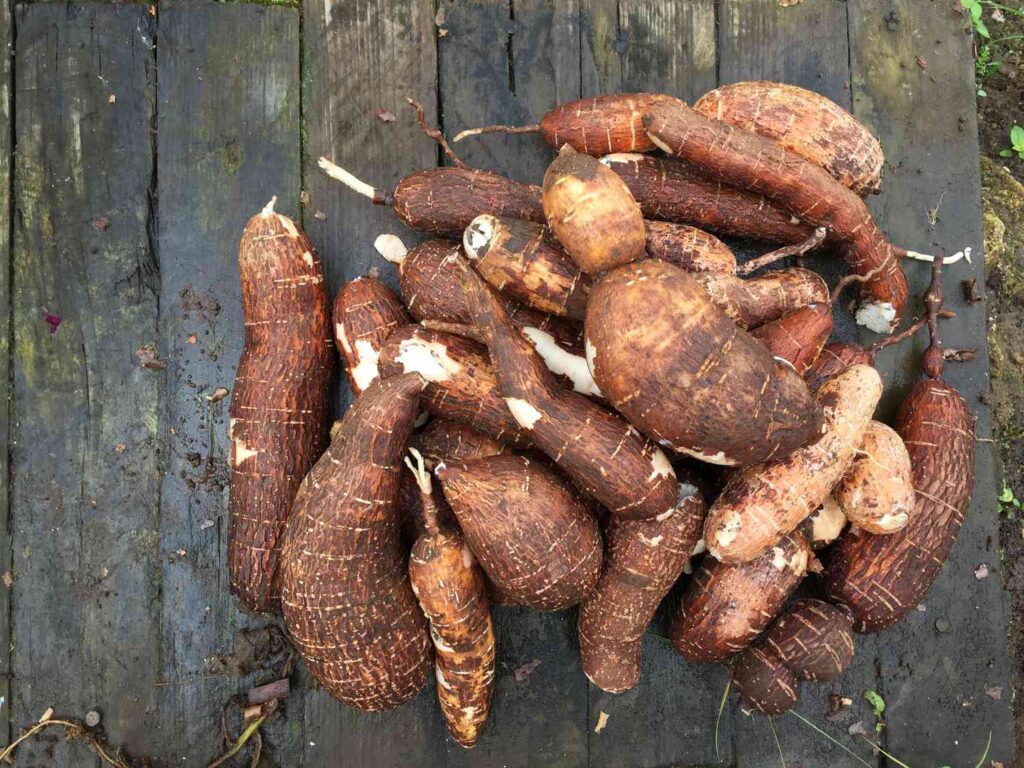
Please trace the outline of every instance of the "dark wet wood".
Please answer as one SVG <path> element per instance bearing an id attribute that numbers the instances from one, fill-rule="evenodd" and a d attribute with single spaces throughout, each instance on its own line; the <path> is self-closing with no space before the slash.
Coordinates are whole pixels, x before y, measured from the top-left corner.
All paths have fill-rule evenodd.
<path id="1" fill-rule="evenodd" d="M 784 8 L 775 0 L 650 3 L 637 0 L 371 0 L 304 0 L 301 9 L 196 0 L 165 0 L 157 18 L 143 5 L 41 3 L 0 9 L 0 55 L 15 36 L 18 56 L 0 60 L 0 388 L 13 384 L 11 410 L 0 410 L 0 437 L 11 431 L 0 474 L 12 487 L 0 495 L 0 574 L 11 568 L 13 587 L 0 586 L 0 649 L 0 717 L 0 740 L 34 721 L 49 707 L 72 717 L 99 710 L 111 741 L 160 764 L 205 765 L 221 749 L 218 714 L 227 698 L 276 677 L 270 670 L 239 677 L 224 665 L 245 635 L 274 623 L 242 614 L 228 591 L 225 566 L 228 400 L 206 400 L 219 387 L 231 387 L 242 338 L 236 246 L 244 221 L 276 193 L 279 211 L 300 216 L 321 253 L 332 289 L 376 264 L 393 285 L 394 273 L 372 249 L 381 231 L 416 241 L 387 208 L 376 207 L 317 171 L 321 153 L 381 188 L 442 159 L 435 145 L 420 133 L 404 97 L 418 98 L 448 135 L 479 123 L 532 123 L 558 102 L 616 90 L 664 91 L 692 101 L 718 82 L 765 77 L 803 85 L 853 109 L 880 137 L 889 162 L 872 210 L 895 243 L 920 250 L 974 248 L 974 263 L 948 267 L 947 280 L 983 278 L 971 40 L 950 4 L 901 0 L 810 0 Z M 282 712 L 265 726 L 264 747 L 277 765 L 456 766 L 777 766 L 780 760 L 768 722 L 728 706 L 721 721 L 717 758 L 712 734 L 726 675 L 723 667 L 685 664 L 665 640 L 664 607 L 645 640 L 643 676 L 637 689 L 615 697 L 588 686 L 578 663 L 575 611 L 547 615 L 520 608 L 497 609 L 498 671 L 492 716 L 476 749 L 465 751 L 447 736 L 432 683 L 412 703 L 390 713 L 358 714 L 313 687 L 300 668 Z M 889 633 L 859 637 L 855 664 L 834 684 L 804 684 L 798 710 L 874 765 L 881 763 L 847 728 L 874 722 L 862 692 L 874 688 L 887 699 L 885 747 L 910 764 L 975 765 L 992 730 L 990 759 L 1012 764 L 1009 668 L 1004 643 L 991 444 L 979 443 L 976 499 L 949 563 L 920 611 Z M 977 398 L 987 390 L 984 304 L 970 307 L 952 290 L 946 292 L 958 318 L 942 324 L 949 345 L 982 348 L 977 360 L 948 366 L 948 377 L 978 410 L 980 436 L 988 437 L 992 420 Z M 491 136 L 455 145 L 467 162 L 537 183 L 552 155 L 538 136 Z M 862 765 L 789 714 L 774 720 L 787 765 Z M 914 359 L 924 347 L 922 339 L 885 352 L 878 362 L 891 388 L 880 412 L 887 417 L 918 374 Z M 17 752 L 28 766 L 99 766 L 85 747 L 67 745 L 52 732 Z M 825 721 L 830 692 L 853 699 L 849 718 Z M 10 112 L 18 151 L 8 226 Z M 141 368 L 135 349 L 150 343 L 167 369 Z M 925 287 L 927 264 L 907 266 L 916 295 Z M 807 262 L 835 279 L 842 266 L 813 256 Z M 850 318 L 841 311 L 836 337 L 857 338 Z M 52 335 L 43 311 L 63 319 Z M 979 581 L 973 571 L 984 562 L 993 574 Z"/>
<path id="2" fill-rule="evenodd" d="M 155 158 L 151 131 L 155 98 L 154 25 L 144 5 L 18 5 L 17 27 L 13 273 L 17 281 L 13 297 L 13 427 L 11 438 L 13 546 L 13 656 L 10 710 L 14 731 L 38 720 L 49 706 L 59 715 L 83 717 L 88 710 L 99 710 L 111 739 L 138 753 L 153 748 L 153 729 L 159 725 L 160 627 L 159 443 L 157 413 L 162 371 L 143 368 L 134 350 L 158 342 L 159 273 L 150 206 Z M 82 745 L 71 745 L 54 735 L 23 746 L 17 759 L 31 765 L 89 765 L 92 759 Z M 61 318 L 54 331 L 45 316 Z"/>
<path id="3" fill-rule="evenodd" d="M 158 709 L 163 721 L 161 757 L 182 764 L 204 764 L 223 748 L 217 732 L 222 705 L 233 695 L 272 678 L 266 672 L 239 679 L 227 673 L 217 659 L 232 653 L 241 630 L 268 624 L 242 614 L 230 592 L 226 565 L 229 398 L 210 400 L 218 387 L 231 388 L 241 350 L 243 326 L 238 269 L 238 242 L 244 223 L 276 194 L 278 211 L 297 217 L 299 185 L 298 10 L 284 8 L 177 1 L 161 7 L 159 22 L 158 161 L 160 284 L 162 356 L 167 362 L 159 427 L 164 443 L 159 546 L 162 582 L 162 654 L 159 669 Z M 280 720 L 271 723 L 267 738 L 296 751 L 302 737 Z M 294 691 L 288 706 L 301 706 L 301 691 Z"/>
<path id="4" fill-rule="evenodd" d="M 973 248 L 973 264 L 962 262 L 943 270 L 947 287 L 971 278 L 984 281 L 972 40 L 962 16 L 944 4 L 853 0 L 849 5 L 855 114 L 875 131 L 888 158 L 881 195 L 871 203 L 872 211 L 893 241 L 915 250 L 954 252 L 968 246 Z M 983 754 L 990 730 L 993 742 L 986 761 L 1014 762 L 1010 709 L 1004 698 L 1012 683 L 1006 649 L 992 443 L 977 442 L 975 494 L 958 541 L 942 573 L 924 601 L 925 609 L 879 637 L 880 677 L 887 701 L 886 749 L 917 764 L 975 765 Z M 977 414 L 977 436 L 991 437 L 991 411 L 980 399 L 988 391 L 985 304 L 968 305 L 961 292 L 947 288 L 947 305 L 958 317 L 941 325 L 944 341 L 951 347 L 977 347 L 980 353 L 975 361 L 947 365 L 947 381 L 957 387 Z M 894 386 L 882 408 L 892 408 L 918 374 L 919 366 L 895 362 L 905 354 L 917 358 L 926 342 L 922 335 L 914 343 L 887 350 L 878 363 Z M 928 281 L 928 264 L 907 265 L 913 295 L 920 296 Z M 974 570 L 986 563 L 991 575 L 979 581 Z M 985 690 L 1001 687 L 1003 698 L 995 701 Z"/>

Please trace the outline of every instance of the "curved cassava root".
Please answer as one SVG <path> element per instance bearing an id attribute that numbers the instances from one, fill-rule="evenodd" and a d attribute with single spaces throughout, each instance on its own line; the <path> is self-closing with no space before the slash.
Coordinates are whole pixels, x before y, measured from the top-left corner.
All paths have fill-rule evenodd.
<path id="1" fill-rule="evenodd" d="M 422 497 L 424 531 L 413 545 L 409 560 L 409 574 L 411 586 L 429 623 L 435 652 L 435 669 L 439 702 L 453 739 L 466 748 L 476 744 L 489 712 L 495 673 L 495 636 L 486 594 L 484 575 L 458 530 L 440 527 L 430 478 L 420 454 L 412 449 L 416 464 L 406 459 L 406 463 L 415 478 Z"/>
<path id="2" fill-rule="evenodd" d="M 419 397 L 425 383 L 418 375 L 410 374 L 374 382 L 351 406 L 329 448 L 306 477 L 296 497 L 282 556 L 282 608 L 289 633 L 312 674 L 332 696 L 363 711 L 394 708 L 416 695 L 428 681 L 432 650 L 426 621 L 411 589 L 399 535 L 398 497 L 403 457 L 419 407 Z"/>
<path id="3" fill-rule="evenodd" d="M 752 336 L 766 345 L 774 357 L 784 360 L 792 365 L 798 375 L 803 376 L 818 358 L 833 329 L 834 321 L 831 307 L 823 303 L 813 303 L 789 313 L 777 319 L 759 326 L 750 332 Z"/>
<path id="4" fill-rule="evenodd" d="M 705 539 L 709 552 L 720 560 L 732 563 L 748 561 L 769 550 L 780 537 L 795 528 L 819 508 L 850 466 L 864 431 L 881 396 L 882 383 L 878 372 L 870 366 L 856 365 L 826 381 L 817 392 L 817 398 L 825 413 L 825 431 L 817 440 L 775 460 L 747 467 L 731 477 L 711 508 L 705 526 Z"/>
<path id="5" fill-rule="evenodd" d="M 974 418 L 964 398 L 942 379 L 944 356 L 936 325 L 942 303 L 941 264 L 937 259 L 932 268 L 932 280 L 925 298 L 931 343 L 924 356 L 924 379 L 918 382 L 901 404 L 896 417 L 896 429 L 909 452 L 916 505 L 907 525 L 896 533 L 881 535 L 850 531 L 839 540 L 826 566 L 826 587 L 831 598 L 851 608 L 857 632 L 875 632 L 894 625 L 920 602 L 938 575 L 953 546 L 969 504 L 974 480 Z"/>
<path id="6" fill-rule="evenodd" d="M 241 239 L 239 258 L 245 337 L 230 404 L 230 525 L 228 535 L 228 568 L 232 590 L 251 611 L 276 611 L 280 595 L 278 564 L 281 541 L 292 503 L 302 479 L 325 447 L 328 435 L 330 390 L 334 364 L 330 326 L 330 305 L 319 258 L 307 236 L 288 218 L 273 211 L 273 199 L 262 212 L 249 219 Z"/>
<path id="7" fill-rule="evenodd" d="M 661 148 L 714 178 L 756 194 L 762 194 L 807 224 L 826 228 L 831 236 L 843 244 L 844 257 L 857 275 L 870 276 L 861 285 L 861 305 L 857 312 L 857 322 L 875 331 L 889 333 L 898 325 L 908 299 L 907 282 L 892 247 L 874 222 L 862 200 L 819 167 L 788 151 L 772 140 L 704 117 L 679 100 L 659 100 L 644 118 L 644 125 L 653 141 Z"/>
<path id="8" fill-rule="evenodd" d="M 388 337 L 396 328 L 409 324 L 411 320 L 402 303 L 387 286 L 372 277 L 362 276 L 347 283 L 339 290 L 334 301 L 332 315 L 335 343 L 345 363 L 346 371 L 353 394 L 358 395 L 379 377 L 378 359 L 381 347 Z"/>
<path id="9" fill-rule="evenodd" d="M 692 106 L 696 112 L 744 130 L 751 131 L 777 142 L 786 149 L 821 167 L 840 183 L 861 195 L 878 193 L 884 159 L 881 147 L 871 132 L 850 113 L 822 95 L 797 86 L 767 81 L 743 81 L 717 88 L 703 95 Z"/>
<path id="10" fill-rule="evenodd" d="M 469 545 L 487 575 L 505 595 L 517 603 L 541 610 L 559 610 L 575 605 L 592 593 L 601 574 L 602 542 L 596 520 L 584 504 L 573 494 L 571 486 L 561 475 L 526 457 L 516 456 L 496 456 L 453 465 L 439 465 L 435 471 Z"/>
<path id="11" fill-rule="evenodd" d="M 695 274 L 694 278 L 708 294 L 713 302 L 741 328 L 747 329 L 776 320 L 789 313 L 814 303 L 829 303 L 829 288 L 820 275 L 810 270 L 797 267 L 786 269 L 768 272 L 754 277 L 745 278 L 730 274 L 710 272 Z"/>
<path id="12" fill-rule="evenodd" d="M 701 534 L 706 506 L 697 489 L 683 481 L 680 490 L 681 503 L 665 519 L 633 520 L 611 519 L 605 533 L 606 551 L 604 570 L 594 594 L 581 604 L 578 625 L 578 636 L 583 670 L 589 680 L 603 690 L 616 693 L 630 689 L 639 683 L 643 635 L 661 601 L 682 573 Z"/>
<path id="13" fill-rule="evenodd" d="M 722 661 L 746 647 L 770 622 L 805 575 L 813 556 L 807 541 L 800 533 L 794 532 L 780 539 L 773 549 L 748 562 L 734 565 L 706 557 L 691 579 L 671 622 L 670 637 L 675 648 L 688 660 L 701 662 Z"/>
<path id="14" fill-rule="evenodd" d="M 534 444 L 550 457 L 572 480 L 613 514 L 629 519 L 643 519 L 666 515 L 677 506 L 678 483 L 669 460 L 659 448 L 641 436 L 632 426 L 580 394 L 561 387 L 533 348 L 512 324 L 494 293 L 471 269 L 464 272 L 464 286 L 477 326 L 487 339 L 490 354 L 507 404 L 516 420 L 529 434 Z"/>
<path id="15" fill-rule="evenodd" d="M 489 456 L 506 455 L 512 452 L 508 446 L 487 436 L 465 424 L 443 418 L 433 418 L 415 437 L 415 445 L 424 458 L 428 468 L 433 469 L 438 463 L 459 463 Z"/>
<path id="16" fill-rule="evenodd" d="M 728 465 L 743 465 L 761 461 L 773 455 L 788 453 L 820 433 L 822 413 L 798 375 L 787 365 L 778 363 L 763 345 L 741 329 L 711 301 L 697 279 L 708 275 L 690 275 L 666 263 L 646 260 L 605 273 L 592 290 L 586 321 L 587 358 L 594 378 L 604 395 L 632 424 L 653 439 L 705 462 Z"/>

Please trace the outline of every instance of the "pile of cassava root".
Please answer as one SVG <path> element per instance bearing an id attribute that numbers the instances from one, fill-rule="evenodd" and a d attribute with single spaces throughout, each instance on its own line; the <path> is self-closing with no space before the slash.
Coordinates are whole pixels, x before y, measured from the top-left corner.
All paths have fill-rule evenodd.
<path id="1" fill-rule="evenodd" d="M 878 190 L 883 157 L 877 141 L 851 115 L 817 94 L 777 83 L 747 82 L 716 89 L 690 107 L 669 95 L 609 95 L 558 106 L 534 128 L 490 127 L 469 132 L 538 130 L 557 151 L 539 188 L 462 165 L 439 132 L 425 128 L 454 162 L 406 176 L 392 193 L 372 188 L 325 159 L 324 171 L 396 212 L 405 225 L 433 237 L 407 250 L 398 236 L 381 234 L 375 248 L 397 266 L 400 297 L 371 274 L 343 285 L 331 305 L 317 252 L 293 221 L 268 206 L 248 222 L 239 251 L 246 339 L 231 403 L 231 515 L 229 567 L 233 592 L 254 612 L 281 612 L 294 644 L 319 683 L 339 700 L 366 711 L 397 707 L 424 688 L 433 666 L 440 706 L 454 739 L 474 746 L 488 717 L 497 653 L 490 606 L 515 604 L 549 612 L 577 606 L 581 672 L 605 692 L 625 692 L 640 681 L 642 638 L 659 605 L 682 577 L 681 598 L 669 605 L 671 642 L 687 661 L 726 663 L 747 708 L 776 715 L 797 702 L 799 681 L 835 679 L 854 657 L 855 633 L 887 629 L 919 604 L 951 550 L 973 489 L 973 418 L 963 398 L 943 380 L 941 259 L 934 259 L 921 319 L 870 347 L 828 342 L 840 292 L 859 283 L 858 321 L 885 335 L 898 327 L 909 302 L 902 257 L 874 223 L 860 195 Z M 884 385 L 872 362 L 875 352 L 926 327 L 931 335 L 921 379 L 904 399 L 893 428 L 873 419 Z M 850 272 L 832 291 L 817 273 L 797 266 L 750 274 L 717 235 L 753 238 L 781 246 L 751 263 L 760 266 L 819 247 L 844 259 Z M 336 351 L 344 362 L 355 402 L 334 429 L 328 422 Z"/>

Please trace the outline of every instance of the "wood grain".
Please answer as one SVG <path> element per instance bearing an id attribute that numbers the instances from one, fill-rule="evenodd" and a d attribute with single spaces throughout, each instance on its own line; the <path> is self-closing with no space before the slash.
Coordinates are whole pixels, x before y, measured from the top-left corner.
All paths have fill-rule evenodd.
<path id="1" fill-rule="evenodd" d="M 0 7 L 0 402 L 10 402 L 11 388 L 10 377 L 11 355 L 10 333 L 11 221 L 11 139 L 13 91 L 13 24 L 10 4 L 4 2 Z M 9 522 L 9 494 L 10 490 L 9 451 L 1 451 L 0 456 L 0 553 L 0 574 L 10 572 L 12 544 Z M 0 591 L 0 695 L 3 701 L 10 702 L 10 642 L 11 634 L 10 611 L 10 588 L 5 584 Z M 9 444 L 10 432 L 10 409 L 0 407 L 0 444 Z M 10 707 L 0 712 L 0 742 L 7 744 L 10 738 Z"/>

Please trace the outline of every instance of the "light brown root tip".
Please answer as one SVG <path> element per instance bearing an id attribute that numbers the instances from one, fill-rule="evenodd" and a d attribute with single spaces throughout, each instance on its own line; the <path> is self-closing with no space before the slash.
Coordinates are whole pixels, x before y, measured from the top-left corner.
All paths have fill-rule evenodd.
<path id="1" fill-rule="evenodd" d="M 261 214 L 262 217 L 267 218 L 275 213 L 274 208 L 277 200 L 277 196 L 273 196 L 264 208 L 262 209 Z"/>
<path id="2" fill-rule="evenodd" d="M 422 504 L 422 519 L 423 527 L 427 534 L 433 536 L 440 532 L 438 520 L 437 507 L 433 497 L 431 476 L 425 465 L 424 457 L 416 448 L 410 447 L 409 452 L 416 460 L 415 464 L 406 456 L 405 463 L 413 475 L 420 492 Z"/>
<path id="3" fill-rule="evenodd" d="M 429 127 L 426 121 L 425 110 L 421 104 L 413 99 L 407 97 L 406 102 L 417 111 L 417 122 L 424 134 L 436 142 L 441 148 L 450 161 L 457 167 L 464 168 L 465 164 L 450 147 L 442 132 L 438 129 Z"/>
<path id="4" fill-rule="evenodd" d="M 926 318 L 920 318 L 902 332 L 888 337 L 872 345 L 868 351 L 873 359 L 882 349 L 899 343 L 915 335 L 921 328 L 925 327 L 927 320 Z"/>
<path id="5" fill-rule="evenodd" d="M 324 156 L 318 159 L 318 167 L 328 176 L 344 184 L 357 193 L 369 198 L 375 205 L 391 205 L 393 201 L 391 193 L 374 187 L 361 180 L 343 168 L 337 165 Z"/>
<path id="6" fill-rule="evenodd" d="M 403 263 L 408 253 L 408 249 L 400 238 L 393 234 L 381 234 L 374 240 L 374 247 L 380 255 L 388 261 L 399 265 Z"/>
<path id="7" fill-rule="evenodd" d="M 737 274 L 743 276 L 763 267 L 785 258 L 801 255 L 813 249 L 823 242 L 827 234 L 827 230 L 823 227 L 818 227 L 809 238 L 802 242 L 785 246 L 746 262 L 737 268 Z"/>
<path id="8" fill-rule="evenodd" d="M 947 349 L 943 350 L 944 361 L 964 362 L 973 360 L 977 358 L 977 350 L 972 348 L 964 349 Z"/>
<path id="9" fill-rule="evenodd" d="M 531 124 L 533 125 L 522 126 L 492 125 L 464 130 L 456 135 L 453 140 L 453 143 L 457 143 L 468 137 L 492 133 L 502 133 L 508 135 L 534 133 L 540 130 L 539 124 Z"/>
<path id="10" fill-rule="evenodd" d="M 937 259 L 934 255 L 926 254 L 892 245 L 892 250 L 897 257 L 927 262 L 933 262 Z M 972 247 L 965 247 L 963 250 L 959 251 L 951 256 L 943 257 L 942 262 L 946 265 L 952 264 L 964 259 L 969 263 L 972 263 L 971 259 Z"/>

